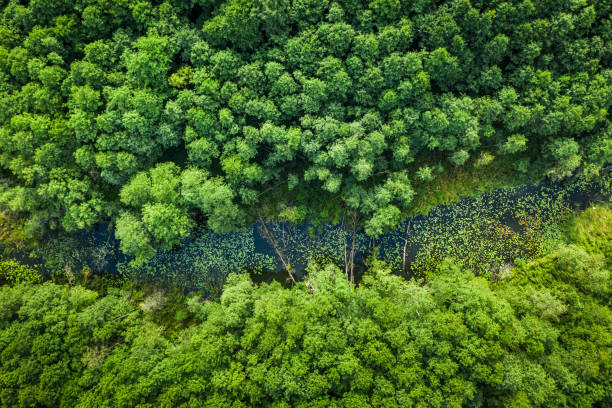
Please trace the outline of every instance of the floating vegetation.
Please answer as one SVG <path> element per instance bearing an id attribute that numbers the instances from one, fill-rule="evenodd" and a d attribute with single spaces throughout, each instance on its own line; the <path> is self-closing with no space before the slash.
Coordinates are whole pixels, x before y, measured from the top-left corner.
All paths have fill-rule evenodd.
<path id="1" fill-rule="evenodd" d="M 311 260 L 318 257 L 324 257 L 343 266 L 348 256 L 348 252 L 354 241 L 355 252 L 361 254 L 366 250 L 369 240 L 366 235 L 358 231 L 353 235 L 351 230 L 341 225 L 329 224 L 315 229 L 312 225 L 306 224 L 299 226 L 293 226 L 288 223 L 269 223 L 269 230 L 276 236 L 278 241 L 283 243 L 285 254 L 292 264 L 299 272 L 303 271 Z"/>
<path id="2" fill-rule="evenodd" d="M 145 264 L 137 267 L 132 266 L 126 260 L 117 264 L 117 269 L 123 276 L 139 279 L 173 284 L 183 288 L 201 290 L 209 294 L 217 294 L 221 289 L 228 274 L 232 272 L 242 272 L 268 270 L 277 268 L 277 260 L 270 254 L 256 250 L 254 228 L 223 234 L 217 234 L 210 232 L 205 232 L 193 240 L 186 242 L 180 251 L 159 251 L 155 257 Z"/>
<path id="3" fill-rule="evenodd" d="M 509 263 L 517 259 L 538 256 L 546 245 L 559 236 L 561 223 L 575 207 L 585 208 L 591 201 L 610 197 L 610 177 L 607 173 L 602 179 L 596 182 L 577 182 L 566 185 L 544 183 L 494 191 L 476 198 L 466 198 L 452 205 L 435 207 L 428 215 L 413 217 L 407 220 L 397 229 L 380 237 L 377 244 L 380 258 L 394 265 L 396 270 L 420 277 L 445 257 L 450 257 L 461 260 L 474 272 L 489 277 L 496 274 Z"/>

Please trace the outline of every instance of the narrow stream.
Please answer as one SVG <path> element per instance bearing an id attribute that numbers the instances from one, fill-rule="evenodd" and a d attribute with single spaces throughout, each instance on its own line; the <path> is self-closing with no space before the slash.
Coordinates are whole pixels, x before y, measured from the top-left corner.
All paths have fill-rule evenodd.
<path id="1" fill-rule="evenodd" d="M 359 281 L 365 269 L 364 260 L 375 251 L 378 258 L 390 263 L 394 271 L 407 277 L 417 275 L 446 256 L 461 260 L 477 274 L 494 274 L 505 264 L 529 255 L 537 240 L 554 233 L 565 215 L 572 209 L 583 209 L 597 202 L 610 200 L 610 176 L 608 172 L 598 183 L 561 184 L 549 182 L 493 191 L 476 198 L 465 198 L 452 205 L 436 207 L 426 215 L 419 215 L 408 218 L 394 230 L 374 239 L 359 231 L 354 232 L 340 225 L 329 224 L 315 229 L 309 222 L 296 227 L 285 222 L 267 223 L 265 231 L 273 235 L 275 246 L 258 223 L 246 229 L 222 235 L 205 230 L 193 235 L 198 238 L 188 240 L 180 251 L 161 251 L 147 264 L 137 267 L 130 266 L 129 259 L 120 253 L 117 242 L 109 232 L 107 225 L 100 225 L 92 232 L 84 232 L 72 238 L 81 241 L 85 253 L 73 255 L 77 263 L 83 259 L 94 272 L 104 271 L 140 279 L 178 285 L 188 290 L 200 290 L 207 294 L 214 294 L 219 292 L 227 275 L 232 272 L 249 272 L 255 282 L 270 282 L 274 280 L 289 285 L 289 274 L 278 256 L 279 248 L 286 262 L 291 266 L 296 279 L 303 279 L 307 271 L 307 265 L 313 259 L 333 260 L 343 269 L 348 252 L 354 244 L 354 269 L 355 281 Z M 16 256 L 26 263 L 40 262 L 23 256 Z M 48 268 L 62 269 L 59 263 Z"/>

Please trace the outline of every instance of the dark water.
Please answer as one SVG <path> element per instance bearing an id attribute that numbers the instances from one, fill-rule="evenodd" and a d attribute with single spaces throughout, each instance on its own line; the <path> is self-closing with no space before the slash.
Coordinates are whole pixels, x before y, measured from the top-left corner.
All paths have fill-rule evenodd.
<path id="1" fill-rule="evenodd" d="M 107 225 L 99 225 L 92 231 L 49 240 L 46 250 L 45 264 L 48 271 L 65 269 L 68 264 L 72 270 L 80 270 L 84 261 L 94 272 L 106 272 L 154 282 L 178 285 L 188 290 L 200 290 L 211 295 L 219 292 L 227 275 L 232 272 L 248 272 L 257 283 L 277 281 L 284 285 L 290 285 L 289 275 L 278 254 L 280 250 L 285 262 L 290 265 L 296 280 L 303 279 L 307 272 L 307 265 L 314 260 L 332 260 L 344 269 L 346 249 L 351 247 L 353 235 L 351 230 L 340 225 L 329 224 L 322 227 L 314 235 L 310 224 L 295 226 L 285 223 L 268 223 L 265 230 L 257 223 L 245 229 L 227 234 L 217 234 L 204 230 L 196 232 L 179 251 L 161 251 L 147 264 L 137 267 L 130 266 L 129 258 L 121 254 L 112 232 Z M 354 274 L 357 282 L 365 270 L 364 260 L 375 251 L 378 258 L 388 261 L 396 272 L 408 276 L 430 258 L 446 256 L 463 259 L 476 271 L 485 271 L 515 258 L 528 255 L 520 245 L 529 238 L 525 231 L 536 220 L 540 229 L 558 227 L 562 215 L 573 209 L 583 209 L 595 202 L 610 200 L 610 178 L 607 172 L 598 182 L 566 184 L 543 183 L 493 191 L 476 198 L 465 198 L 454 204 L 436 207 L 425 216 L 419 215 L 406 219 L 396 229 L 374 239 L 359 231 L 354 234 Z M 44 262 L 39 258 L 31 258 L 22 254 L 12 254 L 20 260 L 30 264 Z M 479 258 L 474 260 L 474 253 L 479 253 Z"/>
<path id="2" fill-rule="evenodd" d="M 416 215 L 405 220 L 396 229 L 373 239 L 359 230 L 356 237 L 355 276 L 358 282 L 365 269 L 364 260 L 375 251 L 377 257 L 390 263 L 396 272 L 409 277 L 411 273 L 411 266 L 420 255 L 430 255 L 438 249 L 443 257 L 447 255 L 460 259 L 470 257 L 477 249 L 476 242 L 488 245 L 489 254 L 484 254 L 478 263 L 468 263 L 476 272 L 529 254 L 520 247 L 520 242 L 529 238 L 528 228 L 539 228 L 539 233 L 556 229 L 570 210 L 583 210 L 594 203 L 611 200 L 609 183 L 569 184 L 542 183 L 537 185 L 527 185 L 509 189 L 502 189 L 474 198 L 465 198 L 454 204 L 436 207 L 426 215 Z M 308 225 L 295 227 L 285 224 L 286 233 L 292 238 L 287 253 L 298 276 L 303 277 L 309 261 L 318 254 L 336 261 L 342 268 L 344 249 L 342 237 L 351 235 L 339 225 L 328 225 L 314 238 L 307 234 Z M 275 268 L 253 278 L 257 281 L 286 281 L 289 275 L 278 262 Z M 257 243 L 256 250 L 270 252 L 270 246 L 260 234 L 255 233 Z M 495 234 L 486 233 L 497 229 L 504 229 L 514 237 L 514 241 Z M 518 242 L 511 247 L 503 244 Z"/>

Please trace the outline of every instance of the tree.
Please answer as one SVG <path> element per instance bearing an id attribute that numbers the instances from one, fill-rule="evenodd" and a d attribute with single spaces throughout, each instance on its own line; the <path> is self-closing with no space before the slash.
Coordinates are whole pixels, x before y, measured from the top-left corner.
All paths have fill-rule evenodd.
<path id="1" fill-rule="evenodd" d="M 548 171 L 549 176 L 554 179 L 561 179 L 570 176 L 575 169 L 579 167 L 582 159 L 578 153 L 580 152 L 580 147 L 577 142 L 572 139 L 558 139 L 553 142 L 551 146 L 551 154 L 557 164 L 557 165 Z"/>
<path id="2" fill-rule="evenodd" d="M 568 242 L 527 261 L 517 262 L 509 274 L 495 282 L 474 274 L 459 261 L 443 259 L 428 270 L 424 281 L 407 280 L 391 272 L 390 266 L 372 257 L 367 262 L 367 270 L 358 286 L 346 279 L 345 273 L 335 263 L 310 261 L 306 278 L 289 289 L 277 282 L 254 284 L 248 274 L 229 274 L 219 299 L 212 300 L 169 290 L 165 304 L 159 290 L 131 282 L 128 288 L 108 287 L 96 292 L 76 284 L 22 283 L 0 286 L 1 406 L 49 405 L 86 407 L 125 404 L 236 406 L 324 406 L 346 404 L 353 406 L 387 406 L 429 404 L 462 405 L 595 406 L 607 404 L 612 362 L 608 352 L 612 318 L 608 303 L 610 288 L 608 224 L 600 222 L 611 212 L 607 205 L 576 215 L 563 231 Z"/>
<path id="3" fill-rule="evenodd" d="M 117 219 L 115 230 L 115 236 L 120 240 L 121 250 L 125 253 L 135 256 L 135 263 L 139 264 L 154 256 L 155 250 L 152 246 L 151 239 L 143 222 L 135 216 L 127 212 Z"/>
<path id="4" fill-rule="evenodd" d="M 425 65 L 428 73 L 442 92 L 450 90 L 461 75 L 457 57 L 452 56 L 447 50 L 446 48 L 437 48 L 429 55 Z"/>
<path id="5" fill-rule="evenodd" d="M 149 87 L 163 91 L 167 85 L 167 75 L 170 68 L 170 64 L 172 55 L 169 41 L 167 37 L 151 36 L 139 38 L 134 44 L 136 51 L 126 51 L 122 57 L 124 61 L 127 71 L 127 77 L 128 81 L 132 86 L 140 88 Z"/>
<path id="6" fill-rule="evenodd" d="M 125 315 L 132 308 L 125 293 L 114 290 L 100 300 L 97 293 L 79 286 L 70 288 L 50 283 L 36 285 L 21 284 L 14 287 L 4 286 L 0 289 L 1 320 L 0 335 L 5 340 L 0 347 L 3 357 L 1 365 L 2 371 L 0 405 L 5 406 L 25 407 L 33 405 L 46 406 L 75 406 L 81 392 L 81 386 L 92 381 L 92 374 L 101 372 L 98 361 L 103 360 L 110 351 L 110 346 L 117 338 L 121 338 L 130 322 L 129 314 Z M 88 366 L 90 375 L 82 376 Z"/>
<path id="7" fill-rule="evenodd" d="M 512 156 L 509 175 L 500 171 L 499 179 L 557 180 L 579 174 L 594 179 L 609 160 L 609 103 L 611 95 L 608 7 L 600 1 L 500 4 L 493 9 L 478 2 L 421 0 L 407 5 L 394 0 L 354 1 L 301 0 L 296 2 L 239 0 L 174 2 L 137 1 L 127 6 L 121 1 L 71 3 L 61 0 L 49 4 L 10 2 L 0 5 L 0 159 L 2 190 L 8 192 L 1 208 L 41 226 L 40 231 L 91 227 L 96 221 L 115 223 L 126 211 L 140 218 L 145 201 L 135 205 L 122 201 L 121 192 L 140 171 L 147 174 L 160 163 L 173 162 L 183 171 L 188 167 L 206 172 L 209 179 L 232 191 L 231 206 L 226 199 L 208 213 L 179 199 L 147 201 L 173 206 L 196 223 L 203 219 L 223 231 L 222 213 L 232 218 L 231 226 L 244 225 L 246 213 L 254 220 L 271 199 L 308 209 L 305 219 L 315 223 L 329 221 L 344 208 L 357 206 L 362 229 L 380 206 L 373 204 L 391 172 L 407 170 L 411 181 L 427 176 L 418 170 L 446 161 L 463 167 L 472 156 L 475 167 L 487 165 L 493 152 Z M 87 194 L 79 190 L 78 199 L 59 199 L 60 185 L 72 179 L 87 184 Z M 388 203 L 407 215 L 412 209 L 392 200 Z M 16 192 L 41 191 L 21 199 Z M 441 172 L 443 177 L 454 172 L 452 165 Z"/>

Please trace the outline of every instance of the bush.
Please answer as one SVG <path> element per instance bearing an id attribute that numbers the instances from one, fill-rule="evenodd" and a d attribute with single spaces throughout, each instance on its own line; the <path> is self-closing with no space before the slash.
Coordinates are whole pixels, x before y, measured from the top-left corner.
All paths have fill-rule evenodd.
<path id="1" fill-rule="evenodd" d="M 0 281 L 8 282 L 9 284 L 30 283 L 39 283 L 41 280 L 41 276 L 37 265 L 31 266 L 22 264 L 13 259 L 6 260 L 2 259 L 0 262 Z"/>

